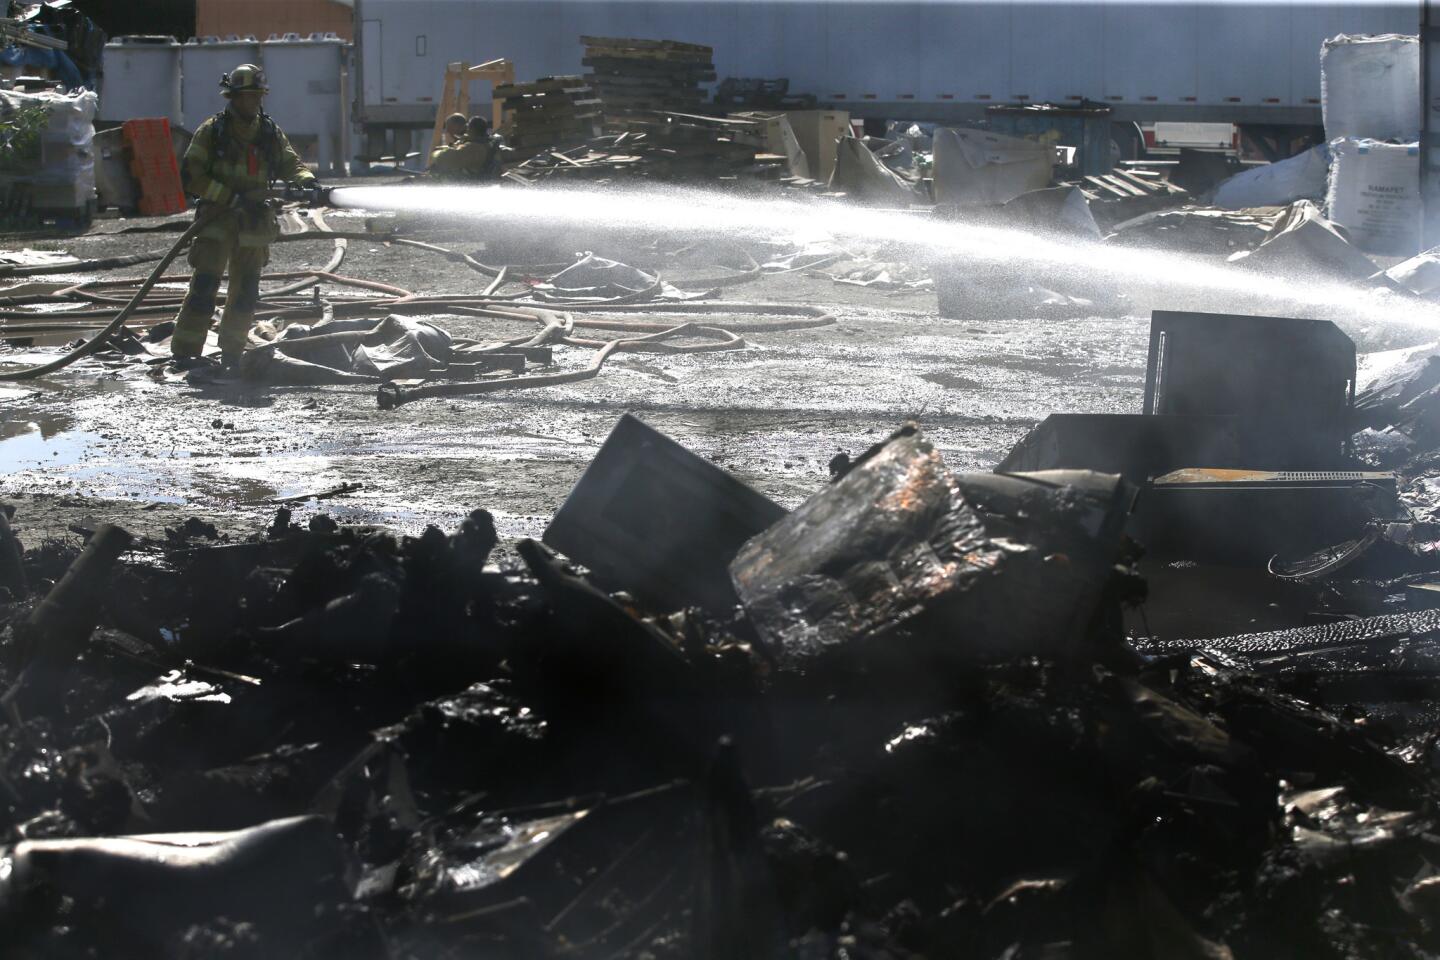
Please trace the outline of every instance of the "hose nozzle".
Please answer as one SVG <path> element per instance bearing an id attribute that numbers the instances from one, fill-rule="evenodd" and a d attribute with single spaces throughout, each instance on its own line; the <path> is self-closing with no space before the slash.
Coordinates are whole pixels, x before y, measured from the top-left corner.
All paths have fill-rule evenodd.
<path id="1" fill-rule="evenodd" d="M 284 200 L 306 203 L 309 207 L 326 207 L 331 206 L 331 193 L 333 188 L 316 183 L 307 186 L 292 183 L 286 185 L 283 194 Z"/>

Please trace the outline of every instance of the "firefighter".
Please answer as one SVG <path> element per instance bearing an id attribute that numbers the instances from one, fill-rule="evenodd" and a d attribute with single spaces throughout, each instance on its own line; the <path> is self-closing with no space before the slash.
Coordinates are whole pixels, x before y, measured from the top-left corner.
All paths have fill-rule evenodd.
<path id="1" fill-rule="evenodd" d="M 261 68 L 245 63 L 221 78 L 222 95 L 229 101 L 225 110 L 200 124 L 183 159 L 183 173 L 187 192 L 198 198 L 196 218 L 212 217 L 196 238 L 187 258 L 193 270 L 188 293 L 177 317 L 171 353 L 178 360 L 199 357 L 211 326 L 220 282 L 228 267 L 229 290 L 218 330 L 223 364 L 234 366 L 244 351 L 258 298 L 261 272 L 269 257 L 269 246 L 279 234 L 277 216 L 269 200 L 269 184 L 278 179 L 320 192 L 319 184 L 274 121 L 262 111 L 262 98 L 269 91 Z"/>
<path id="2" fill-rule="evenodd" d="M 446 146 L 456 146 L 462 141 L 466 134 L 468 122 L 466 115 L 458 112 L 450 115 L 444 123 L 443 131 Z"/>
<path id="3" fill-rule="evenodd" d="M 469 119 L 465 137 L 457 146 L 435 152 L 429 172 L 433 178 L 454 181 L 486 181 L 498 179 L 503 145 L 499 137 L 491 135 L 488 122 L 482 117 L 476 116 Z"/>
<path id="4" fill-rule="evenodd" d="M 465 115 L 460 113 L 453 113 L 446 119 L 442 128 L 443 143 L 430 154 L 430 162 L 432 166 L 440 156 L 464 143 L 468 121 Z"/>

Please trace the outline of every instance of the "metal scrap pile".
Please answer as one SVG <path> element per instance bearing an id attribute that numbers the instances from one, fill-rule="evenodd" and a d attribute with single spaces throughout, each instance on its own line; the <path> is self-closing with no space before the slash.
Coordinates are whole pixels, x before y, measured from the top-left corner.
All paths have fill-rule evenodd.
<path id="1" fill-rule="evenodd" d="M 523 565 L 495 561 L 496 533 L 485 511 L 411 539 L 319 519 L 300 530 L 285 512 L 249 542 L 220 542 L 199 522 L 173 530 L 167 543 L 136 543 L 112 526 L 92 532 L 83 553 L 49 542 L 22 553 L 8 524 L 0 522 L 5 726 L 0 741 L 0 913 L 7 957 L 703 958 L 826 957 L 1338 957 L 1416 955 L 1440 949 L 1430 743 L 1396 739 L 1357 706 L 1343 716 L 1309 706 L 1216 656 L 1185 651 L 1145 661 L 1126 650 L 1119 618 L 1138 588 L 1124 531 L 1134 492 L 1121 477 L 1078 471 L 1016 476 L 954 474 L 912 425 L 855 459 L 836 458 L 833 481 L 791 514 L 628 416 L 616 428 L 544 537 L 594 571 L 584 575 L 534 540 L 515 545 Z"/>

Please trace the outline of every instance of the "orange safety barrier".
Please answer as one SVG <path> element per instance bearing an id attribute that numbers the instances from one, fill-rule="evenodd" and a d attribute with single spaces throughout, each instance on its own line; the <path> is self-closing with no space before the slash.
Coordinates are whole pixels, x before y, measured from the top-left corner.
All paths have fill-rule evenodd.
<path id="1" fill-rule="evenodd" d="M 140 185 L 139 211 L 142 215 L 153 216 L 184 212 L 187 208 L 168 118 L 145 118 L 125 121 L 122 125 L 123 135 L 131 151 L 130 169 Z"/>

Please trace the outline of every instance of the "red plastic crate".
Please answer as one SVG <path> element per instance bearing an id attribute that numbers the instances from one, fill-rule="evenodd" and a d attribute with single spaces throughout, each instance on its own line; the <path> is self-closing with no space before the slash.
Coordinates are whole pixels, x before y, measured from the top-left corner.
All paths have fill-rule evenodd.
<path id="1" fill-rule="evenodd" d="M 131 170 L 140 185 L 139 209 L 142 215 L 152 216 L 182 212 L 187 209 L 179 168 L 173 145 L 168 118 L 146 118 L 126 121 L 122 124 L 123 135 L 131 150 Z"/>

